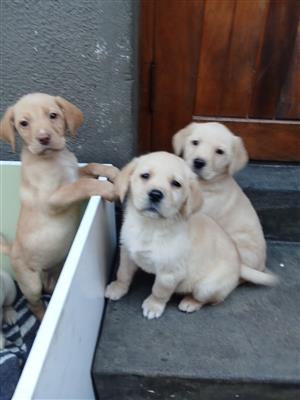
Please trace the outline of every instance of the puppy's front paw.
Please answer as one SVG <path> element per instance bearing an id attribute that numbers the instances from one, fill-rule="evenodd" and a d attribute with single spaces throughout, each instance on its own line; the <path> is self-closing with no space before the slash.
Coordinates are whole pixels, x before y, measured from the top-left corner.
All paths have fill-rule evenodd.
<path id="1" fill-rule="evenodd" d="M 106 288 L 105 293 L 105 297 L 111 300 L 115 300 L 114 301 L 118 300 L 125 295 L 128 291 L 128 287 L 126 286 L 122 283 L 116 280 L 116 281 L 111 282 Z"/>
<path id="2" fill-rule="evenodd" d="M 143 312 L 144 317 L 151 319 L 158 318 L 163 314 L 166 304 L 159 301 L 152 295 L 151 295 L 143 302 L 142 306 Z"/>
<path id="3" fill-rule="evenodd" d="M 99 191 L 97 194 L 103 197 L 104 199 L 109 201 L 112 202 L 119 200 L 119 197 L 116 192 L 114 184 L 108 181 L 104 181 L 106 182 L 100 182 Z"/>
<path id="4" fill-rule="evenodd" d="M 111 170 L 108 178 L 112 183 L 114 183 L 116 179 L 120 172 L 120 171 L 117 167 L 111 166 Z"/>
<path id="5" fill-rule="evenodd" d="M 185 296 L 180 302 L 178 306 L 179 310 L 185 312 L 190 313 L 199 310 L 202 306 L 202 304 L 190 296 Z"/>
<path id="6" fill-rule="evenodd" d="M 3 309 L 3 314 L 4 320 L 8 325 L 12 325 L 16 323 L 17 319 L 17 314 L 13 307 L 9 306 Z"/>
<path id="7" fill-rule="evenodd" d="M 5 346 L 5 338 L 2 332 L 0 330 L 0 350 L 2 350 Z"/>

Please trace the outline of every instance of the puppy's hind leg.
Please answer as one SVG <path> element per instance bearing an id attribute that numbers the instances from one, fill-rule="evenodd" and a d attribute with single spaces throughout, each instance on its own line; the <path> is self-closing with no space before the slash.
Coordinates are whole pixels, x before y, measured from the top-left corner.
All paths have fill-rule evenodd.
<path id="1" fill-rule="evenodd" d="M 13 262 L 13 269 L 15 273 L 16 279 L 21 290 L 28 302 L 29 307 L 38 320 L 42 320 L 45 312 L 44 306 L 41 300 L 42 288 L 42 283 L 39 271 L 32 270 L 21 265 L 16 266 Z"/>
<path id="2" fill-rule="evenodd" d="M 196 284 L 193 291 L 193 295 L 196 300 L 203 305 L 206 304 L 217 304 L 223 302 L 228 295 L 233 291 L 238 284 L 238 275 L 230 276 L 225 276 L 224 273 L 219 274 L 217 273 L 213 273 L 200 281 Z"/>
<path id="3" fill-rule="evenodd" d="M 58 266 L 48 271 L 43 271 L 41 275 L 42 283 L 44 292 L 48 294 L 52 294 L 53 293 L 60 274 L 62 267 L 63 266 L 59 265 Z"/>
<path id="4" fill-rule="evenodd" d="M 178 309 L 181 311 L 189 313 L 194 312 L 198 310 L 202 307 L 202 303 L 195 299 L 191 295 L 187 295 L 181 300 L 178 306 Z"/>

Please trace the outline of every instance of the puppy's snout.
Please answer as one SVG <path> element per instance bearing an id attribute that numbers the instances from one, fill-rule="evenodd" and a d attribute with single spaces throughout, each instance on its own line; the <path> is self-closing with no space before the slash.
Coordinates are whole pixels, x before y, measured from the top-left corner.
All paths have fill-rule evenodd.
<path id="1" fill-rule="evenodd" d="M 199 169 L 203 168 L 206 164 L 206 161 L 202 159 L 196 158 L 193 163 L 195 169 Z"/>
<path id="2" fill-rule="evenodd" d="M 164 195 L 160 190 L 154 189 L 152 190 L 148 193 L 148 195 L 150 200 L 154 203 L 158 203 L 163 199 Z"/>
<path id="3" fill-rule="evenodd" d="M 49 144 L 50 142 L 50 135 L 46 133 L 42 133 L 44 134 L 39 134 L 37 138 L 37 139 L 40 143 L 41 145 L 45 145 L 45 146 Z"/>

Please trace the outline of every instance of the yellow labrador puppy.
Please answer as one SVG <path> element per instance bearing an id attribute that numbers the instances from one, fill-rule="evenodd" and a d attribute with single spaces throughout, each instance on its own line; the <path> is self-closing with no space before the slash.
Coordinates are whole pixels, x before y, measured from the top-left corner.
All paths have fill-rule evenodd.
<path id="1" fill-rule="evenodd" d="M 114 184 L 92 178 L 100 175 L 107 176 L 112 182 L 118 172 L 117 168 L 94 164 L 90 164 L 79 170 L 75 155 L 66 148 L 65 132 L 69 131 L 73 136 L 83 121 L 82 112 L 74 105 L 62 98 L 40 93 L 35 93 L 24 96 L 13 106 L 7 110 L 1 121 L 0 130 L 0 138 L 15 147 L 15 131 L 19 133 L 24 143 L 21 156 L 22 164 L 22 175 L 20 195 L 21 199 L 21 207 L 14 244 L 10 244 L 0 237 L 0 250 L 10 256 L 13 269 L 20 288 L 27 299 L 31 309 L 40 320 L 44 313 L 44 308 L 40 298 L 43 286 L 46 291 L 52 292 L 62 264 L 68 252 L 76 231 L 79 221 L 80 201 L 94 195 L 100 195 L 109 200 L 115 200 Z"/>
<path id="2" fill-rule="evenodd" d="M 105 297 L 116 301 L 127 293 L 134 274 L 138 266 L 148 273 L 155 273 L 155 282 L 152 288 L 152 294 L 142 303 L 143 315 L 149 319 L 157 318 L 161 316 L 169 299 L 174 292 L 186 294 L 179 305 L 179 309 L 186 312 L 193 312 L 206 303 L 217 303 L 223 301 L 238 284 L 240 275 L 240 261 L 236 248 L 227 234 L 209 217 L 199 212 L 195 214 L 201 206 L 202 198 L 196 177 L 183 160 L 172 154 L 164 152 L 156 152 L 135 159 L 122 170 L 116 181 L 116 188 L 122 202 L 128 192 L 124 223 L 121 232 L 121 257 L 116 280 L 107 287 Z"/>
<path id="3" fill-rule="evenodd" d="M 242 261 L 242 270 L 241 274 L 243 279 L 257 284 L 272 285 L 276 284 L 277 278 L 269 273 L 260 273 L 266 269 L 266 245 L 261 225 L 257 215 L 251 203 L 232 176 L 236 172 L 244 167 L 249 159 L 241 138 L 232 134 L 223 124 L 211 122 L 213 123 L 192 123 L 173 136 L 173 147 L 176 154 L 182 156 L 189 166 L 198 176 L 198 183 L 204 195 L 204 203 L 201 211 L 211 217 L 230 235 L 237 247 Z"/>

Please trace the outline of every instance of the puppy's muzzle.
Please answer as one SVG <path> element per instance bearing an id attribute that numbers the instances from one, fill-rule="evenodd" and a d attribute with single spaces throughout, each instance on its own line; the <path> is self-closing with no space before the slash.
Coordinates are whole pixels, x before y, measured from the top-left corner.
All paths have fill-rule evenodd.
<path id="1" fill-rule="evenodd" d="M 206 161 L 202 159 L 196 158 L 193 162 L 193 166 L 195 170 L 200 170 L 206 165 Z"/>
<path id="2" fill-rule="evenodd" d="M 162 191 L 156 189 L 152 189 L 148 194 L 148 196 L 151 202 L 155 204 L 161 203 L 160 202 L 164 197 L 164 193 L 163 195 Z"/>
<path id="3" fill-rule="evenodd" d="M 49 134 L 42 134 L 37 137 L 37 139 L 41 145 L 45 146 L 49 145 L 51 138 Z"/>

